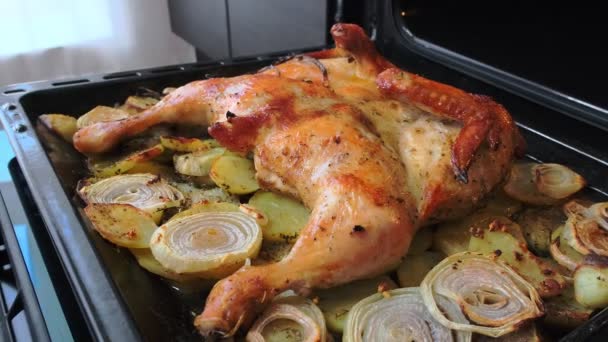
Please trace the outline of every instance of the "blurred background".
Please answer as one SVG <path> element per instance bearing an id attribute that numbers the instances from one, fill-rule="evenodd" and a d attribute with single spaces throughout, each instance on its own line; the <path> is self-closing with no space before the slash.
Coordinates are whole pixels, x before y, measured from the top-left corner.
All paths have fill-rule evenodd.
<path id="1" fill-rule="evenodd" d="M 16 1 L 0 1 L 0 13 L 4 14 L 0 24 L 0 32 L 5 32 L 0 49 L 0 85 L 83 75 L 93 73 L 111 72 L 192 62 L 197 60 L 223 59 L 325 45 L 327 34 L 327 0 L 269 0 L 263 1 L 233 0 L 20 0 Z"/>

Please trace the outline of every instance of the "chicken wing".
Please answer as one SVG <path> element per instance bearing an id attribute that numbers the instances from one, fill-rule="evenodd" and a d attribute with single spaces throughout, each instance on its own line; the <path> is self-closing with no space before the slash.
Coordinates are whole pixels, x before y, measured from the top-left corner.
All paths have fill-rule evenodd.
<path id="1" fill-rule="evenodd" d="M 96 124 L 82 129 L 74 136 L 75 147 L 82 152 L 101 152 L 109 150 L 123 139 L 161 123 L 195 124 L 209 127 L 209 133 L 231 151 L 252 152 L 258 179 L 262 187 L 289 194 L 300 199 L 313 213 L 288 256 L 280 262 L 263 266 L 247 266 L 216 284 L 209 295 L 204 311 L 194 321 L 201 334 L 217 332 L 229 334 L 252 320 L 275 295 L 289 288 L 304 294 L 314 287 L 329 287 L 382 273 L 397 264 L 405 253 L 417 228 L 428 223 L 464 215 L 474 207 L 505 175 L 519 142 L 517 130 L 507 111 L 487 97 L 468 94 L 455 88 L 434 82 L 398 69 L 379 54 L 361 28 L 355 25 L 338 24 L 331 29 L 337 48 L 294 58 L 252 75 L 212 79 L 190 83 L 174 91 L 155 106 L 126 120 Z"/>

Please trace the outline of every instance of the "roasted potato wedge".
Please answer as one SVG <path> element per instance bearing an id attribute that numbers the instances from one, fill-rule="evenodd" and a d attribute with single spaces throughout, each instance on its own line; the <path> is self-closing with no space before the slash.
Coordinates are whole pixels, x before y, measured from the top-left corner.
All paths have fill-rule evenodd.
<path id="1" fill-rule="evenodd" d="M 545 298 L 555 296 L 562 292 L 567 285 L 566 280 L 555 266 L 547 262 L 536 256 L 527 249 L 526 245 L 509 233 L 496 228 L 495 230 L 482 230 L 474 233 L 470 240 L 469 250 L 475 252 L 479 252 L 496 257 L 506 263 L 531 284 L 532 284 L 541 297 Z"/>
<path id="2" fill-rule="evenodd" d="M 206 189 L 202 189 L 186 183 L 173 183 L 171 184 L 180 190 L 191 204 L 195 204 L 201 202 L 227 202 L 232 203 L 239 204 L 239 199 L 235 196 L 228 193 L 224 190 L 218 187 L 214 187 Z"/>
<path id="3" fill-rule="evenodd" d="M 155 105 L 159 100 L 155 98 L 151 97 L 133 96 L 129 96 L 124 104 L 125 107 L 137 113 L 141 112 Z"/>
<path id="4" fill-rule="evenodd" d="M 380 291 L 385 291 L 397 288 L 396 284 L 388 276 L 383 276 L 376 278 L 357 281 L 341 286 L 325 290 L 320 290 L 315 293 L 318 297 L 318 305 L 325 317 L 326 323 L 329 330 L 336 333 L 342 333 L 348 312 L 359 301 L 371 295 Z"/>
<path id="5" fill-rule="evenodd" d="M 209 174 L 214 183 L 228 192 L 234 194 L 240 195 L 252 193 L 259 189 L 259 185 L 255 177 L 255 169 L 252 161 L 243 157 L 231 156 L 223 156 L 214 161 Z"/>
<path id="6" fill-rule="evenodd" d="M 521 213 L 516 219 L 516 220 L 523 230 L 524 237 L 530 250 L 532 250 L 536 255 L 543 256 L 548 256 L 551 242 L 551 235 L 553 231 L 563 224 L 566 218 L 561 209 L 557 207 L 552 207 L 550 208 L 530 208 Z"/>
<path id="7" fill-rule="evenodd" d="M 163 154 L 164 150 L 163 146 L 159 144 L 150 148 L 137 152 L 117 161 L 105 162 L 99 162 L 91 164 L 89 167 L 94 176 L 100 178 L 105 178 L 126 173 L 138 165 L 152 160 Z M 142 164 L 138 168 L 145 168 Z M 157 169 L 152 171 L 159 171 Z M 146 165 L 150 167 L 150 164 Z"/>
<path id="8" fill-rule="evenodd" d="M 291 243 L 297 239 L 300 231 L 308 221 L 310 211 L 299 202 L 291 198 L 278 194 L 270 192 L 259 191 L 254 194 L 249 201 L 249 205 L 261 211 L 268 219 L 268 224 L 262 227 L 264 239 L 269 241 Z"/>
<path id="9" fill-rule="evenodd" d="M 438 252 L 426 251 L 419 254 L 411 255 L 407 255 L 397 270 L 397 275 L 400 287 L 418 287 L 428 272 L 446 256 Z"/>
<path id="10" fill-rule="evenodd" d="M 119 246 L 131 248 L 148 248 L 150 239 L 157 226 L 152 217 L 147 213 L 129 204 L 89 204 L 84 210 L 96 230 L 105 239 Z"/>
<path id="11" fill-rule="evenodd" d="M 61 138 L 67 142 L 72 143 L 73 136 L 76 132 L 78 130 L 76 118 L 67 115 L 59 114 L 44 114 L 39 117 L 40 122 L 50 130 L 61 137 Z"/>
<path id="12" fill-rule="evenodd" d="M 603 308 L 608 306 L 608 258 L 602 257 L 596 257 L 603 262 L 590 264 L 585 263 L 579 266 L 574 273 L 574 289 L 576 301 L 587 308 Z"/>
<path id="13" fill-rule="evenodd" d="M 178 137 L 170 136 L 160 136 L 160 143 L 168 149 L 178 152 L 192 152 L 208 150 L 208 149 L 221 147 L 217 141 L 213 139 L 203 140 L 195 138 Z"/>
<path id="14" fill-rule="evenodd" d="M 433 249 L 442 253 L 447 256 L 468 250 L 471 232 L 482 231 L 488 229 L 492 223 L 501 229 L 509 232 L 520 241 L 524 242 L 523 234 L 519 226 L 504 216 L 499 216 L 489 212 L 482 211 L 473 214 L 461 220 L 439 224 L 433 235 Z"/>
<path id="15" fill-rule="evenodd" d="M 84 127 L 92 125 L 99 122 L 103 122 L 120 120 L 128 118 L 130 115 L 129 113 L 123 110 L 116 108 L 105 106 L 97 106 L 91 110 L 78 118 L 77 121 L 77 128 L 80 129 Z"/>

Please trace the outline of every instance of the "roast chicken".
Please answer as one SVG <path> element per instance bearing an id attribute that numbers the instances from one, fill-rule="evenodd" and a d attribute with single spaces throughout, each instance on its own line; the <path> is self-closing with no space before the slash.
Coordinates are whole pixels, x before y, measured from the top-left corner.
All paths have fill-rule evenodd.
<path id="1" fill-rule="evenodd" d="M 124 139 L 163 123 L 207 126 L 210 134 L 229 150 L 245 153 L 252 152 L 258 180 L 262 187 L 298 198 L 313 212 L 288 256 L 278 263 L 259 266 L 246 266 L 216 284 L 209 295 L 204 310 L 195 320 L 195 326 L 204 335 L 215 333 L 229 335 L 249 324 L 273 297 L 288 289 L 304 294 L 315 288 L 326 288 L 383 273 L 397 265 L 405 254 L 417 229 L 436 222 L 466 215 L 503 179 L 515 155 L 523 150 L 523 142 L 508 112 L 490 98 L 469 93 L 401 70 L 381 56 L 360 27 L 349 24 L 335 24 L 331 31 L 336 48 L 294 57 L 252 74 L 229 78 L 216 78 L 193 82 L 177 89 L 152 108 L 124 120 L 100 123 L 80 129 L 74 137 L 74 145 L 81 153 L 107 152 Z"/>

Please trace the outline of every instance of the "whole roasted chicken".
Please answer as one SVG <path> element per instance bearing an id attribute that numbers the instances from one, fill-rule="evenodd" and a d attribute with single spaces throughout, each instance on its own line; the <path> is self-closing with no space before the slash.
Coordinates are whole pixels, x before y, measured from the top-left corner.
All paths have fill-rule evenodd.
<path id="1" fill-rule="evenodd" d="M 331 30 L 337 48 L 295 57 L 251 75 L 196 81 L 177 89 L 155 106 L 125 120 L 100 123 L 80 129 L 74 137 L 74 145 L 80 152 L 101 152 L 109 150 L 122 140 L 163 122 L 208 126 L 209 133 L 224 146 L 234 151 L 253 152 L 258 181 L 263 187 L 299 198 L 313 213 L 288 256 L 278 263 L 261 266 L 246 266 L 216 284 L 207 299 L 204 311 L 196 318 L 195 325 L 202 334 L 218 333 L 229 334 L 251 321 L 274 296 L 288 289 L 304 294 L 314 288 L 325 288 L 383 273 L 398 264 L 407 251 L 416 230 L 424 225 L 465 215 L 503 178 L 522 143 L 517 128 L 505 108 L 484 96 L 470 94 L 447 85 L 437 83 L 399 69 L 379 55 L 360 26 L 337 23 Z"/>

